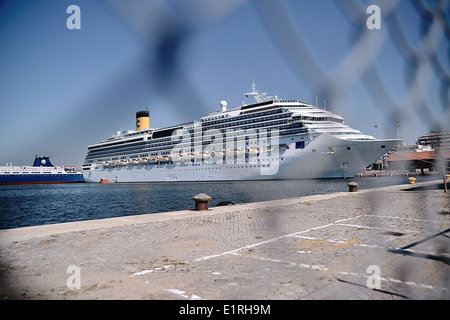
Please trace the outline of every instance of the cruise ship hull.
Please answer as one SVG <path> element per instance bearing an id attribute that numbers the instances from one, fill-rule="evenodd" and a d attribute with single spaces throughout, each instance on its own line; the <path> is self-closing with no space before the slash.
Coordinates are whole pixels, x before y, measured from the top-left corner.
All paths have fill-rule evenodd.
<path id="1" fill-rule="evenodd" d="M 400 143 L 401 140 L 392 139 L 386 140 L 348 140 L 337 138 L 326 133 L 322 133 L 304 148 L 296 149 L 296 143 L 289 137 L 280 140 L 280 145 L 289 146 L 284 150 L 280 151 L 275 155 L 249 157 L 249 155 L 229 160 L 225 158 L 222 163 L 213 163 L 209 160 L 171 163 L 130 165 L 111 167 L 98 165 L 83 173 L 86 182 L 98 182 L 102 179 L 120 182 L 151 182 L 174 181 L 206 181 L 296 179 L 325 178 L 344 178 L 353 177 L 367 166 Z"/>

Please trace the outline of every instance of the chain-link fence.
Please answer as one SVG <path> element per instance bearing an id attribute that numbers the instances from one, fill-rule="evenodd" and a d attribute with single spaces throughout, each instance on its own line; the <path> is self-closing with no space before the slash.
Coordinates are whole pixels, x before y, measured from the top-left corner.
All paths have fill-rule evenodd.
<path id="1" fill-rule="evenodd" d="M 373 3 L 357 0 L 337 0 L 333 2 L 340 18 L 348 29 L 348 47 L 336 65 L 331 70 L 303 33 L 308 28 L 292 8 L 308 10 L 310 1 L 248 0 L 184 0 L 180 1 L 120 0 L 101 0 L 101 8 L 135 37 L 145 50 L 141 59 L 132 68 L 148 68 L 149 91 L 165 98 L 169 102 L 166 106 L 176 108 L 182 119 L 193 120 L 192 105 L 201 116 L 211 111 L 184 68 L 182 54 L 183 47 L 212 24 L 220 21 L 243 6 L 249 6 L 265 28 L 265 33 L 290 69 L 313 95 L 325 100 L 331 111 L 349 95 L 355 85 L 361 85 L 367 92 L 376 110 L 387 122 L 412 123 L 411 118 L 419 118 L 423 127 L 437 131 L 450 128 L 450 1 L 400 0 L 380 0 Z M 359 197 L 346 197 L 349 208 L 344 207 L 344 200 L 333 198 L 331 209 L 326 202 L 302 202 L 278 207 L 244 211 L 238 221 L 251 226 L 273 228 L 265 235 L 249 235 L 246 240 L 258 242 L 229 249 L 218 255 L 208 253 L 207 258 L 189 257 L 192 263 L 236 253 L 242 253 L 243 249 L 261 248 L 270 243 L 270 250 L 262 251 L 258 260 L 299 267 L 309 271 L 328 272 L 333 278 L 324 286 L 332 290 L 338 279 L 341 285 L 345 285 L 351 298 L 352 287 L 378 290 L 373 296 L 361 294 L 360 297 L 449 299 L 450 282 L 450 220 L 449 194 L 440 189 L 441 183 L 381 192 L 364 193 Z M 405 96 L 398 98 L 398 93 L 389 85 L 392 74 L 388 74 L 379 66 L 381 53 L 388 42 L 402 62 Z M 446 152 L 440 151 L 437 161 L 433 163 L 440 173 L 439 180 L 449 170 Z M 401 18 L 406 1 L 414 18 L 407 25 Z M 336 268 L 334 258 L 347 261 L 346 270 Z M 308 264 L 296 261 L 299 253 L 308 255 Z M 307 228 L 299 216 L 306 212 L 310 216 Z M 295 254 L 285 248 L 294 243 L 297 247 Z M 365 286 L 367 278 L 374 281 L 374 287 Z M 250 186 L 242 189 L 242 193 L 255 191 Z M 325 256 L 332 269 L 319 260 Z M 229 55 L 239 60 L 239 55 L 230 50 Z M 320 216 L 322 225 L 317 227 L 315 218 Z M 239 230 L 231 232 L 240 242 Z M 334 292 L 333 298 L 341 297 L 341 292 Z M 320 249 L 327 249 L 326 254 L 321 255 Z M 225 220 L 235 219 L 231 213 Z M 314 292 L 309 292 L 308 298 L 314 297 Z M 294 219 L 298 225 L 289 226 Z M 376 286 L 380 279 L 382 287 Z M 330 254 L 330 248 L 337 251 Z"/>
<path id="2" fill-rule="evenodd" d="M 450 2 L 444 0 L 432 1 L 412 0 L 413 13 L 418 19 L 415 25 L 405 24 L 399 17 L 405 1 L 395 0 L 377 1 L 375 5 L 380 11 L 381 29 L 375 30 L 368 27 L 368 19 L 375 11 L 368 10 L 370 3 L 353 0 L 336 0 L 337 13 L 345 18 L 349 31 L 350 44 L 346 53 L 332 70 L 327 69 L 302 32 L 307 26 L 297 19 L 288 1 L 259 0 L 250 2 L 276 48 L 302 82 L 308 84 L 310 91 L 326 100 L 329 105 L 334 106 L 358 83 L 363 85 L 377 109 L 386 121 L 409 123 L 412 117 L 418 117 L 424 126 L 435 131 L 448 129 L 450 121 L 450 70 L 449 66 L 450 44 Z M 400 247 L 390 247 L 392 238 L 401 237 L 404 233 L 391 231 L 380 241 L 380 233 L 371 233 L 372 237 L 368 241 L 388 250 L 394 257 L 390 256 L 394 271 L 402 280 L 391 278 L 384 280 L 388 289 L 401 282 L 406 288 L 396 295 L 406 298 L 447 298 L 450 285 L 449 268 L 448 199 L 445 195 L 416 190 L 417 195 L 412 203 L 405 204 L 405 211 L 395 217 L 383 203 L 395 201 L 395 197 L 384 198 L 377 193 L 369 203 L 374 216 L 360 218 L 370 224 L 366 227 L 378 230 L 416 228 L 417 240 Z M 179 63 L 180 48 L 196 34 L 247 2 L 243 0 L 223 1 L 192 0 L 163 5 L 159 2 L 135 1 L 136 6 L 117 0 L 105 0 L 105 7 L 129 27 L 149 47 L 148 64 L 160 92 L 165 93 L 174 104 L 192 104 L 206 112 L 210 110 L 202 103 L 200 95 L 190 83 Z M 378 58 L 386 43 L 391 43 L 403 61 L 405 96 L 399 99 L 387 81 L 391 75 L 380 71 Z M 414 281 L 410 280 L 419 274 L 419 269 L 428 261 L 441 264 L 440 279 L 434 281 L 442 291 L 414 293 Z M 449 170 L 444 151 L 440 152 L 436 167 L 442 171 Z M 395 266 L 395 255 L 410 256 L 408 262 Z M 427 98 L 432 90 L 439 92 L 439 97 L 431 101 Z M 308 1 L 303 1 L 304 10 L 308 10 Z M 436 103 L 440 104 L 441 112 L 436 113 Z M 408 218 L 407 210 L 416 212 Z M 352 281 L 340 279 L 348 284 Z"/>

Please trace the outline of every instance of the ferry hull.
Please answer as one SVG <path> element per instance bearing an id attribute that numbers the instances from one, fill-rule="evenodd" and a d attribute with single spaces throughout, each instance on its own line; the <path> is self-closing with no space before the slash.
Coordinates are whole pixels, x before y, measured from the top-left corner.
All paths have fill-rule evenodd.
<path id="1" fill-rule="evenodd" d="M 81 183 L 85 182 L 82 174 L 27 174 L 6 174 L 0 175 L 0 185 L 14 185 L 37 184 L 52 184 L 75 183 Z"/>

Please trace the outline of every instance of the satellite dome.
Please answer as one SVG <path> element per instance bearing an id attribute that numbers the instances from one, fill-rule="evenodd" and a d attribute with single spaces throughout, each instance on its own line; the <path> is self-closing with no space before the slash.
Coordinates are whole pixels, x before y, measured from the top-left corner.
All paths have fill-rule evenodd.
<path id="1" fill-rule="evenodd" d="M 220 106 L 221 104 L 222 111 L 226 111 L 227 102 L 225 100 L 221 100 L 223 101 L 220 101 Z"/>

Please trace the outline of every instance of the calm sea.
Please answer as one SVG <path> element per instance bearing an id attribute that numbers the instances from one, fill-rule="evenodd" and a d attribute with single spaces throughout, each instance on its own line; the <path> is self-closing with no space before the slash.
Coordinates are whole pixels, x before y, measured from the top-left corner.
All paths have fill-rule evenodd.
<path id="1" fill-rule="evenodd" d="M 177 182 L 155 183 L 103 184 L 93 183 L 46 185 L 0 186 L 0 229 L 6 229 L 29 226 L 96 219 L 190 209 L 194 208 L 193 196 L 199 193 L 206 193 L 212 197 L 210 208 L 222 201 L 230 201 L 235 204 L 339 192 L 348 190 L 347 182 L 356 181 L 359 185 L 358 189 L 364 189 L 383 186 L 407 183 L 407 177 L 377 177 L 371 178 L 308 180 L 298 180 L 215 182 Z M 424 180 L 431 177 L 417 177 L 417 182 Z"/>

